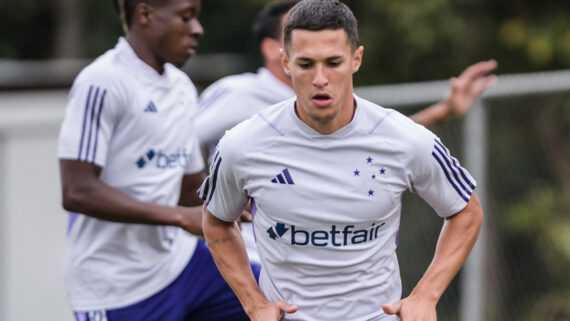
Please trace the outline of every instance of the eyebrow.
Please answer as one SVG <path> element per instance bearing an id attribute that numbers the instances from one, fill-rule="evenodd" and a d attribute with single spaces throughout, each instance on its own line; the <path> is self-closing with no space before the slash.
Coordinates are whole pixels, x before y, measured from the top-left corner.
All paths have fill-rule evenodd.
<path id="1" fill-rule="evenodd" d="M 323 60 L 329 61 L 330 60 L 342 59 L 345 58 L 341 55 L 338 55 L 334 56 L 327 57 Z M 308 57 L 299 57 L 294 60 L 298 61 L 314 61 L 315 59 Z"/>

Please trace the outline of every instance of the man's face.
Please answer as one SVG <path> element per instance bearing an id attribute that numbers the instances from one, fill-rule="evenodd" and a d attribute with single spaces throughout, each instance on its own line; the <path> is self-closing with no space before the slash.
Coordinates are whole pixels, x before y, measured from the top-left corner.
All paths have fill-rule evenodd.
<path id="1" fill-rule="evenodd" d="M 316 130 L 322 133 L 332 133 L 347 124 L 352 118 L 354 108 L 352 74 L 358 70 L 361 63 L 363 48 L 359 47 L 356 51 L 348 42 L 346 33 L 343 29 L 314 31 L 296 29 L 291 32 L 291 41 L 287 51 L 282 53 L 282 61 L 285 71 L 291 75 L 294 90 L 297 96 L 296 109 L 300 119 Z"/>
<path id="2" fill-rule="evenodd" d="M 200 0 L 168 0 L 165 5 L 153 8 L 152 44 L 151 44 L 154 54 L 159 61 L 171 63 L 180 67 L 192 56 L 196 53 L 196 48 L 198 45 L 198 38 L 203 35 L 204 31 L 198 19 L 200 8 Z"/>

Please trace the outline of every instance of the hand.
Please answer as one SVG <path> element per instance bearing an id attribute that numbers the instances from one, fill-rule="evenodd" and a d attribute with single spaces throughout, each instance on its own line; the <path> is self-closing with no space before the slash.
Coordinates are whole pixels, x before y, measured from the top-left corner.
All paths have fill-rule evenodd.
<path id="1" fill-rule="evenodd" d="M 385 313 L 391 315 L 396 315 L 403 321 L 437 321 L 437 316 L 435 306 L 436 304 L 424 299 L 423 299 L 410 296 L 391 305 L 383 304 L 382 308 Z"/>
<path id="2" fill-rule="evenodd" d="M 252 215 L 251 213 L 252 209 L 251 205 L 251 201 L 250 199 L 241 214 L 240 218 L 238 219 L 238 223 L 245 222 L 251 222 L 252 220 Z"/>
<path id="3" fill-rule="evenodd" d="M 477 63 L 466 68 L 459 77 L 455 78 L 456 77 L 451 78 L 451 89 L 445 101 L 446 109 L 446 119 L 449 120 L 464 115 L 472 103 L 483 91 L 496 81 L 497 77 L 494 75 L 489 73 L 497 67 L 497 62 L 494 60 L 490 60 Z"/>
<path id="4" fill-rule="evenodd" d="M 259 307 L 251 313 L 248 313 L 248 315 L 252 321 L 277 321 L 281 320 L 286 313 L 293 313 L 297 311 L 298 307 L 294 305 L 289 304 L 282 300 L 281 301 L 273 302 L 268 303 Z"/>

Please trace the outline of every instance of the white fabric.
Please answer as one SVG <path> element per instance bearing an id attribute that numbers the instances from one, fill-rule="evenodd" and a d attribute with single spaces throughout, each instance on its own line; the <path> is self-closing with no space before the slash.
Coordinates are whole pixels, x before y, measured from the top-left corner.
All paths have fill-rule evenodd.
<path id="1" fill-rule="evenodd" d="M 200 172 L 204 167 L 193 124 L 197 101 L 196 89 L 186 74 L 168 63 L 162 75 L 139 59 L 125 39 L 121 38 L 115 48 L 108 51 L 83 70 L 76 79 L 71 89 L 64 121 L 61 127 L 58 158 L 90 162 L 102 167 L 100 178 L 106 184 L 138 200 L 173 206 L 178 203 L 183 175 Z M 177 227 L 114 223 L 72 213 L 65 262 L 65 277 L 67 292 L 72 307 L 75 311 L 117 308 L 135 303 L 159 291 L 176 278 L 189 261 L 197 240 Z"/>
<path id="2" fill-rule="evenodd" d="M 209 161 L 211 162 L 217 144 L 227 130 L 232 128 L 240 122 L 249 118 L 269 106 L 295 96 L 293 90 L 277 78 L 267 68 L 260 68 L 257 73 L 246 73 L 224 77 L 211 85 L 200 95 L 196 126 L 200 145 L 209 147 L 210 153 Z M 250 262 L 260 264 L 251 223 L 242 223 L 241 228 Z"/>
<path id="3" fill-rule="evenodd" d="M 282 299 L 299 306 L 298 312 L 286 316 L 284 320 L 384 320 L 381 304 L 399 301 L 401 294 L 401 284 L 396 253 L 402 195 L 405 190 L 415 191 L 430 204 L 441 217 L 454 215 L 464 208 L 475 186 L 474 180 L 448 153 L 434 134 L 397 112 L 380 107 L 355 96 L 357 108 L 352 122 L 330 135 L 321 135 L 298 119 L 294 111 L 294 98 L 271 107 L 230 130 L 220 141 L 212 167 L 214 171 L 199 190 L 206 200 L 209 211 L 222 220 L 229 221 L 235 220 L 250 196 L 254 201 L 254 230 L 263 267 L 259 285 L 270 301 Z M 465 189 L 457 190 L 460 182 Z"/>

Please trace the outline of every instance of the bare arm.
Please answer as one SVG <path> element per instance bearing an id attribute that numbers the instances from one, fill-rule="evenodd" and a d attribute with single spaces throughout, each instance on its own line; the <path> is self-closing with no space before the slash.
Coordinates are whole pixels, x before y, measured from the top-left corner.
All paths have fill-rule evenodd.
<path id="1" fill-rule="evenodd" d="M 383 310 L 389 314 L 396 314 L 404 321 L 433 321 L 437 320 L 435 307 L 441 296 L 466 259 L 477 239 L 483 220 L 483 213 L 477 197 L 474 193 L 466 207 L 456 215 L 446 218 L 439 237 L 433 260 L 421 279 L 408 297 L 392 305 L 383 305 Z"/>
<path id="2" fill-rule="evenodd" d="M 474 64 L 465 69 L 458 78 L 451 78 L 451 89 L 445 100 L 426 108 L 410 116 L 411 119 L 433 131 L 443 124 L 465 114 L 475 99 L 496 80 L 496 76 L 489 73 L 497 67 L 497 63 L 494 59 Z"/>
<path id="3" fill-rule="evenodd" d="M 179 226 L 192 233 L 202 235 L 200 223 L 200 207 L 191 208 L 178 206 L 172 207 L 160 205 L 153 203 L 140 201 L 107 185 L 99 179 L 101 168 L 93 164 L 76 160 L 60 160 L 60 168 L 62 188 L 62 198 L 63 206 L 66 210 L 80 213 L 104 220 L 126 223 L 154 224 Z"/>
<path id="4" fill-rule="evenodd" d="M 248 316 L 254 321 L 276 321 L 281 319 L 285 313 L 292 313 L 296 311 L 297 307 L 286 303 L 282 301 L 272 303 L 267 300 L 258 286 L 253 275 L 240 231 L 236 222 L 226 222 L 217 218 L 204 207 L 203 210 L 203 219 L 202 223 L 207 244 L 219 270 L 238 298 Z"/>

